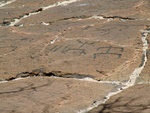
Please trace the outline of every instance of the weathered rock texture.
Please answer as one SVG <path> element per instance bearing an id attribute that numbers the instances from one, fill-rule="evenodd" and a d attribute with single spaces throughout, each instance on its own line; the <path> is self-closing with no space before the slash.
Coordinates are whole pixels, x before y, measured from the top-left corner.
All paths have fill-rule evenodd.
<path id="1" fill-rule="evenodd" d="M 149 91 L 150 85 L 148 84 L 144 85 L 137 85 L 126 90 L 119 94 L 114 96 L 107 102 L 94 109 L 87 113 L 149 113 L 150 109 L 150 98 L 149 93 L 150 93 Z"/>
<path id="2" fill-rule="evenodd" d="M 0 106 L 0 112 L 28 112 L 28 113 L 32 112 L 36 113 L 47 112 L 57 113 L 55 112 L 66 113 L 88 111 L 100 104 L 104 103 L 109 98 L 105 98 L 112 92 L 117 92 L 123 89 L 125 90 L 125 86 L 128 88 L 136 83 L 137 84 L 150 84 L 149 58 L 150 60 L 149 47 L 145 55 L 144 48 L 149 45 L 146 42 L 150 40 L 149 30 L 150 30 L 150 0 L 68 0 L 5 0 L 0 0 L 0 82 L 0 97 L 1 101 Z M 135 73 L 137 68 L 142 67 L 142 72 Z M 146 31 L 147 33 L 146 39 L 141 39 Z M 125 93 L 127 91 L 123 91 L 120 95 Z M 24 78 L 24 80 L 20 80 L 19 78 Z M 140 30 L 148 30 L 143 32 Z M 69 89 L 66 87 L 72 87 Z M 38 109 L 34 109 L 38 106 Z M 131 77 L 135 74 L 136 76 Z M 140 86 L 147 87 L 143 85 Z"/>
<path id="3" fill-rule="evenodd" d="M 30 112 L 39 113 L 55 113 L 59 112 L 64 113 L 75 113 L 80 109 L 88 107 L 92 102 L 93 104 L 97 100 L 103 99 L 105 95 L 109 92 L 113 90 L 114 87 L 112 85 L 106 84 L 93 83 L 89 82 L 75 80 L 67 79 L 51 78 L 47 78 L 33 77 L 35 78 L 30 78 L 16 81 L 12 81 L 7 83 L 1 83 L 0 88 L 1 89 L 0 94 L 0 102 L 1 100 L 0 107 L 0 112 L 3 113 L 14 113 L 12 112 L 19 113 L 26 113 L 24 112 L 32 113 Z"/>

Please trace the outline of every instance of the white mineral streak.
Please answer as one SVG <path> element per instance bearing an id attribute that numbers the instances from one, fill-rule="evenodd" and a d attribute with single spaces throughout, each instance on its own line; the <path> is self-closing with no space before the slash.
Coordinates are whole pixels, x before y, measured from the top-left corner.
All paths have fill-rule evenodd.
<path id="1" fill-rule="evenodd" d="M 4 1 L 0 2 L 0 7 L 2 7 L 6 5 L 10 4 L 16 1 L 17 0 L 14 0 L 6 2 Z"/>
<path id="2" fill-rule="evenodd" d="M 107 21 L 109 22 L 115 19 L 112 18 L 109 18 Z"/>
<path id="3" fill-rule="evenodd" d="M 5 83 L 9 81 L 4 80 L 6 81 L 0 81 L 0 83 Z"/>
<path id="4" fill-rule="evenodd" d="M 79 20 L 83 20 L 96 19 L 100 19 L 100 20 L 105 18 L 102 16 L 94 15 L 88 18 L 80 18 L 77 20 L 81 21 Z"/>
<path id="5" fill-rule="evenodd" d="M 46 10 L 54 7 L 61 6 L 65 6 L 75 2 L 80 1 L 81 0 L 68 0 L 66 1 L 58 2 L 52 5 L 46 6 L 47 7 L 42 7 L 42 10 Z M 41 11 L 37 12 L 33 12 L 28 14 L 29 15 L 24 15 L 24 16 L 18 19 L 14 19 L 16 20 L 13 22 L 11 22 L 10 26 L 13 26 L 18 23 L 22 20 L 29 17 L 33 15 L 39 14 Z"/>
<path id="6" fill-rule="evenodd" d="M 15 24 L 20 22 L 20 19 L 15 19 L 13 23 L 12 21 L 9 26 L 14 26 Z"/>
<path id="7" fill-rule="evenodd" d="M 144 61 L 142 66 L 138 68 L 135 69 L 133 73 L 132 73 L 128 82 L 124 84 L 126 85 L 125 89 L 129 87 L 134 85 L 137 78 L 143 69 L 147 61 L 147 52 L 148 46 L 147 37 L 150 32 L 150 29 L 149 31 L 147 30 L 141 30 L 142 36 L 143 47 L 143 51 Z"/>
<path id="8" fill-rule="evenodd" d="M 90 4 L 78 4 L 80 5 L 75 5 L 78 6 L 86 6 Z"/>
<path id="9" fill-rule="evenodd" d="M 59 37 L 57 36 L 55 36 L 56 38 L 49 43 L 54 44 Z"/>
<path id="10" fill-rule="evenodd" d="M 104 19 L 104 17 L 103 16 L 99 16 L 95 15 L 89 18 L 90 19 Z"/>
<path id="11" fill-rule="evenodd" d="M 51 5 L 44 7 L 43 6 L 43 10 L 44 10 L 55 7 L 60 6 L 65 6 L 75 2 L 79 1 L 81 0 L 66 0 L 68 1 L 59 2 L 52 5 Z"/>
<path id="12" fill-rule="evenodd" d="M 25 79 L 30 78 L 28 77 L 26 78 L 17 78 L 13 80 L 15 81 Z"/>
<path id="13" fill-rule="evenodd" d="M 150 32 L 150 28 L 147 29 L 149 30 L 141 30 L 142 37 L 141 39 L 143 43 L 143 53 L 144 59 L 143 64 L 142 66 L 135 69 L 131 75 L 128 81 L 129 82 L 127 82 L 122 85 L 125 85 L 121 88 L 118 88 L 116 91 L 108 93 L 108 94 L 105 98 L 104 100 L 100 101 L 98 101 L 89 107 L 85 109 L 78 111 L 76 112 L 81 113 L 85 113 L 91 110 L 101 104 L 104 104 L 110 97 L 119 93 L 123 91 L 123 89 L 126 89 L 134 85 L 138 76 L 139 76 L 145 65 L 147 61 L 147 52 L 146 52 L 148 48 L 148 44 L 147 37 Z"/>
<path id="14" fill-rule="evenodd" d="M 150 82 L 140 82 L 137 84 L 150 84 Z"/>
<path id="15" fill-rule="evenodd" d="M 51 24 L 45 22 L 41 22 L 41 24 L 47 26 Z"/>
<path id="16" fill-rule="evenodd" d="M 119 85 L 124 84 L 118 81 L 98 81 L 92 78 L 86 77 L 87 78 L 79 79 L 79 80 L 83 81 L 96 82 L 97 83 L 110 84 L 112 84 Z"/>
<path id="17" fill-rule="evenodd" d="M 24 79 L 28 79 L 30 77 L 25 77 L 27 78 L 16 78 L 13 80 L 11 81 L 16 81 Z M 10 81 L 5 80 L 3 81 L 0 81 L 0 83 L 6 83 Z"/>

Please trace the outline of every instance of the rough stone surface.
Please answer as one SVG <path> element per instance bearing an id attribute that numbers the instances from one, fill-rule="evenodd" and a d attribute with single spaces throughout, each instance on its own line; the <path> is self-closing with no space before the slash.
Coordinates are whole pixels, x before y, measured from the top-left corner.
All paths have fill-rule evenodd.
<path id="1" fill-rule="evenodd" d="M 128 89 L 122 92 L 121 93 L 110 98 L 110 100 L 104 104 L 103 104 L 98 107 L 94 109 L 87 113 L 149 113 L 150 109 L 150 99 L 149 92 L 150 94 L 149 90 L 150 86 L 149 84 L 145 85 L 135 85 L 135 86 Z"/>
<path id="2" fill-rule="evenodd" d="M 108 108 L 102 112 L 119 112 L 135 112 L 139 110 L 143 113 L 148 113 L 149 108 L 145 104 L 140 104 L 144 107 L 134 108 L 139 106 L 139 102 L 147 103 L 149 96 L 146 91 L 148 90 L 150 81 L 150 72 L 149 68 L 150 62 L 150 49 L 148 48 L 146 54 L 143 53 L 145 46 L 148 46 L 145 41 L 150 42 L 150 33 L 143 42 L 141 38 L 144 34 L 146 29 L 150 28 L 150 0 L 41 0 L 0 0 L 0 112 L 3 113 L 11 112 L 20 113 L 30 112 L 37 113 L 45 112 L 60 113 L 71 113 L 75 112 L 88 111 L 95 107 L 98 103 L 100 104 L 105 102 L 107 103 L 93 110 L 99 111 L 110 105 L 110 109 Z M 106 97 L 113 92 L 117 92 L 116 95 L 109 99 Z M 142 72 L 135 71 L 143 66 Z M 119 89 L 125 90 L 119 94 L 118 93 Z M 127 109 L 122 105 L 127 105 L 128 111 L 124 110 Z M 131 104 L 123 103 L 125 98 L 125 102 L 131 102 Z M 144 97 L 141 92 L 145 92 L 146 96 Z M 137 96 L 132 95 L 132 90 Z M 126 85 L 129 89 L 123 89 Z M 148 58 L 147 62 L 145 62 L 145 58 Z M 131 101 L 135 101 L 132 105 Z M 120 110 L 116 110 L 118 106 Z M 134 85 L 136 84 L 143 84 L 141 85 Z M 23 80 L 19 78 L 24 78 Z M 131 93 L 130 95 L 126 94 Z"/>
<path id="3" fill-rule="evenodd" d="M 1 83 L 0 88 L 1 89 L 0 94 L 0 102 L 1 100 L 0 107 L 0 112 L 3 113 L 14 113 L 12 112 L 19 113 L 26 113 L 24 112 L 33 113 L 55 113 L 59 112 L 64 113 L 75 113 L 79 110 L 87 107 L 95 101 L 103 99 L 107 93 L 113 90 L 114 86 L 107 84 L 102 84 L 91 82 L 82 81 L 69 79 L 52 78 L 34 77 L 35 78 L 22 79 L 22 80 L 7 82 L 9 83 Z"/>

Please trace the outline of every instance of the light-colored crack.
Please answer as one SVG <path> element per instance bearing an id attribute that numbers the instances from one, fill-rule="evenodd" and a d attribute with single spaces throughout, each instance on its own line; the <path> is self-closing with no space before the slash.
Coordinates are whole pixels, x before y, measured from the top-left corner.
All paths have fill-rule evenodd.
<path id="1" fill-rule="evenodd" d="M 150 82 L 138 82 L 140 83 L 136 83 L 139 84 L 150 84 Z"/>
<path id="2" fill-rule="evenodd" d="M 79 78 L 67 78 L 68 79 L 82 81 L 87 82 L 91 82 L 103 84 L 108 84 L 117 85 L 115 86 L 121 85 L 121 87 L 124 83 L 123 82 L 115 81 L 99 81 L 89 77 L 86 77 L 81 79 Z M 6 83 L 11 81 L 15 81 L 25 79 L 31 78 L 32 77 L 27 77 L 21 78 L 23 77 L 19 78 L 15 78 L 11 80 L 1 80 L 0 83 Z M 62 79 L 60 78 L 64 78 L 66 77 L 61 76 L 63 77 L 59 77 L 51 76 L 53 78 Z M 40 76 L 43 77 L 45 76 Z M 70 76 L 71 76 L 71 75 L 70 74 Z M 35 77 L 36 77 L 36 76 L 35 75 Z"/>
<path id="3" fill-rule="evenodd" d="M 13 22 L 11 22 L 9 26 L 14 26 L 22 20 L 31 16 L 36 15 L 45 10 L 55 7 L 61 6 L 65 6 L 75 2 L 79 1 L 81 0 L 68 0 L 66 1 L 67 0 L 64 1 L 55 3 L 55 4 L 44 7 L 40 8 L 37 10 L 22 16 L 21 18 L 16 19 L 15 18 Z"/>
<path id="4" fill-rule="evenodd" d="M 25 79 L 28 79 L 29 77 L 25 78 L 16 78 L 11 81 L 14 81 Z M 0 83 L 6 83 L 10 81 L 7 80 L 1 80 Z"/>
<path id="5" fill-rule="evenodd" d="M 48 26 L 54 23 L 61 21 L 73 21 L 71 20 L 81 21 L 93 19 L 105 20 L 103 19 L 107 20 L 107 22 L 118 20 L 125 22 L 127 21 L 134 20 L 138 20 L 142 21 L 146 20 L 149 21 L 150 19 L 145 19 L 131 18 L 127 17 L 115 16 L 108 16 L 99 15 L 95 15 L 91 16 L 80 16 L 65 18 L 53 21 L 47 22 L 45 22 L 43 21 L 39 23 L 44 26 Z M 29 26 L 33 26 L 37 24 L 29 24 Z M 22 26 L 24 25 L 20 25 L 20 27 Z"/>
<path id="6" fill-rule="evenodd" d="M 66 18 L 61 19 L 49 22 L 41 22 L 41 25 L 45 25 L 46 26 L 51 24 L 54 23 L 61 21 L 62 21 L 71 20 L 69 21 L 75 20 L 79 21 L 83 20 L 96 19 L 105 19 L 101 16 L 96 16 L 98 15 L 91 16 L 87 16 L 83 15 L 85 16 L 78 16 Z"/>
<path id="7" fill-rule="evenodd" d="M 94 79 L 92 75 L 81 74 L 77 73 L 67 73 L 60 71 L 56 71 L 46 72 L 44 68 L 38 68 L 40 69 L 36 69 L 30 72 L 23 72 L 18 74 L 14 77 L 9 78 L 2 80 L 0 80 L 0 83 L 5 83 L 11 81 L 19 80 L 24 78 L 25 80 L 25 78 L 36 77 L 47 77 L 62 78 L 66 78 L 74 80 L 77 80 L 89 82 L 93 82 L 103 84 L 111 84 L 117 86 L 118 84 L 119 86 L 124 84 L 123 83 L 118 81 L 101 81 Z"/>
<path id="8" fill-rule="evenodd" d="M 2 25 L 0 27 L 5 26 L 16 26 L 16 25 L 20 27 L 24 25 L 18 25 L 16 24 L 20 22 L 20 21 L 33 15 L 36 15 L 40 13 L 45 10 L 56 7 L 61 6 L 65 6 L 75 2 L 82 1 L 80 0 L 68 0 L 66 1 L 66 0 L 64 1 L 55 3 L 55 4 L 44 7 L 40 7 L 40 8 L 36 10 L 21 16 L 19 18 L 11 19 L 14 21 L 10 22 L 12 20 L 8 20 L 7 22 L 7 20 L 0 24 Z M 79 16 L 67 18 L 57 20 L 50 22 L 41 22 L 42 25 L 50 25 L 50 23 L 54 23 L 58 21 L 66 20 L 79 19 L 77 20 L 92 19 L 107 19 L 107 21 L 111 21 L 115 19 L 118 19 L 122 21 L 133 20 L 146 20 L 144 19 L 133 18 L 127 17 L 123 17 L 118 15 L 112 16 L 98 15 L 95 15 L 91 16 Z M 17 0 L 13 0 L 5 3 L 6 5 L 15 1 Z M 142 3 L 143 5 L 143 3 L 142 1 L 141 4 L 137 5 L 138 8 Z M 0 6 L 3 5 L 5 4 L 1 4 Z M 150 19 L 145 19 L 148 20 Z"/>
<path id="9" fill-rule="evenodd" d="M 42 20 L 41 25 L 43 25 L 47 26 L 52 24 L 53 23 L 59 22 L 59 21 L 74 20 L 80 21 L 82 20 L 97 19 L 101 19 L 99 20 L 106 19 L 108 22 L 118 19 L 121 21 L 134 20 L 139 20 L 135 18 L 124 17 L 118 16 L 110 16 L 98 15 L 94 15 L 88 16 L 84 15 L 82 16 L 78 16 L 66 18 L 59 19 L 54 21 L 47 22 L 43 22 Z M 20 18 L 16 18 L 12 21 L 14 22 L 9 22 L 9 20 L 5 20 L 2 24 L 1 22 L 1 27 L 4 26 L 16 26 L 16 25 L 20 27 L 24 26 L 23 24 L 19 25 L 16 24 L 18 23 L 22 20 L 31 16 L 34 15 L 38 14 L 44 10 L 43 8 L 39 8 L 39 9 L 30 13 L 25 14 L 27 15 L 20 16 Z M 29 24 L 29 26 L 33 26 L 36 24 Z M 68 4 L 70 3 L 72 2 L 68 2 Z M 56 5 L 54 5 L 54 6 L 58 6 Z M 78 1 L 80 0 L 76 0 Z M 59 3 L 58 5 L 59 6 Z"/>
<path id="10" fill-rule="evenodd" d="M 109 22 L 115 20 L 119 20 L 124 22 L 128 20 L 148 20 L 149 22 L 149 19 L 141 19 L 135 18 L 125 17 L 119 16 L 115 15 L 117 16 L 113 16 L 97 15 L 90 15 L 92 16 L 86 15 L 88 16 L 84 15 L 83 16 L 79 16 L 64 18 L 53 21 L 47 22 L 43 22 L 43 21 L 39 24 L 47 26 L 60 21 L 73 20 L 81 21 L 82 20 L 97 19 L 101 19 L 99 20 L 105 19 Z M 67 4 L 66 1 L 62 2 L 59 2 L 52 5 L 48 6 L 50 8 L 40 8 L 35 11 L 34 11 L 30 13 L 25 14 L 27 15 L 20 16 L 20 18 L 11 19 L 14 21 L 10 22 L 8 21 L 10 20 L 5 20 L 3 23 L 2 22 L 0 27 L 5 26 L 16 26 L 20 27 L 24 26 L 23 24 L 19 25 L 16 24 L 18 23 L 22 20 L 31 16 L 34 15 L 38 14 L 47 9 L 59 6 L 64 6 L 74 2 L 81 1 L 79 0 L 71 0 L 73 1 L 69 0 L 71 1 L 67 1 Z M 37 24 L 29 24 L 29 26 L 33 26 Z"/>
<path id="11" fill-rule="evenodd" d="M 134 20 L 134 18 L 122 17 L 116 16 L 108 17 L 101 15 L 103 16 L 98 15 L 95 15 L 91 16 L 80 16 L 65 18 L 53 21 L 47 22 L 41 21 L 40 24 L 44 26 L 47 26 L 60 21 L 66 21 L 66 20 L 70 21 L 74 20 L 81 21 L 93 19 L 100 19 L 98 20 L 106 19 L 108 23 L 109 22 L 112 21 L 116 19 L 120 19 L 122 21 L 130 20 Z M 13 22 L 9 25 L 7 26 L 14 26 L 22 20 L 18 19 L 13 19 L 17 22 Z M 19 27 L 25 26 L 22 24 L 20 25 L 16 25 Z M 37 24 L 29 24 L 29 26 L 33 26 Z M 31 16 L 31 13 L 28 13 L 30 14 L 26 14 L 29 16 Z M 23 17 L 27 18 L 27 16 L 22 17 L 25 18 Z M 37 14 L 39 13 L 41 12 L 37 12 Z"/>
<path id="12" fill-rule="evenodd" d="M 0 8 L 4 6 L 12 3 L 16 1 L 17 0 L 5 1 L 7 0 L 0 2 Z"/>
<path id="13" fill-rule="evenodd" d="M 62 2 L 58 2 L 52 5 L 46 6 L 47 7 L 42 7 L 44 11 L 45 10 L 55 7 L 60 6 L 66 6 L 70 4 L 81 0 L 66 0 Z"/>
<path id="14" fill-rule="evenodd" d="M 100 15 L 96 15 L 88 16 L 84 15 L 82 16 L 78 16 L 66 18 L 61 19 L 49 22 L 43 22 L 42 20 L 41 25 L 45 25 L 45 26 L 49 25 L 53 23 L 55 23 L 59 21 L 71 20 L 75 20 L 79 21 L 84 20 L 96 19 L 103 20 L 101 19 L 106 19 L 108 22 L 113 20 L 118 19 L 122 21 L 131 20 L 138 20 L 135 18 L 124 17 L 118 16 L 108 16 Z"/>
<path id="15" fill-rule="evenodd" d="M 93 82 L 105 84 L 112 84 L 119 85 L 123 85 L 124 83 L 117 81 L 99 81 L 92 78 L 90 78 L 87 77 L 82 79 L 77 79 L 83 81 Z"/>
<path id="16" fill-rule="evenodd" d="M 104 100 L 98 101 L 94 103 L 89 107 L 85 109 L 77 111 L 79 113 L 85 113 L 91 110 L 101 104 L 103 104 L 109 99 L 110 99 L 111 96 L 118 94 L 124 90 L 132 86 L 134 86 L 137 78 L 140 74 L 144 67 L 147 61 L 147 54 L 148 44 L 147 37 L 150 32 L 150 28 L 146 28 L 148 29 L 142 30 L 141 31 L 142 36 L 141 39 L 143 43 L 143 52 L 144 60 L 141 66 L 135 69 L 132 73 L 128 81 L 129 82 L 124 83 L 123 86 L 124 87 L 118 88 L 117 89 L 117 90 L 113 92 L 108 93 L 108 95 L 106 95 Z"/>
<path id="17" fill-rule="evenodd" d="M 128 86 L 125 88 L 127 88 L 134 85 L 137 78 L 140 74 L 144 67 L 147 61 L 147 54 L 148 44 L 147 37 L 150 32 L 150 28 L 149 28 L 145 30 L 141 30 L 142 35 L 143 49 L 143 56 L 144 58 L 142 62 L 142 66 L 138 68 L 137 67 L 131 75 L 129 81 L 124 85 Z"/>
<path id="18" fill-rule="evenodd" d="M 55 43 L 57 39 L 58 39 L 60 38 L 56 35 L 55 37 L 57 37 L 50 42 L 52 44 L 54 44 Z"/>

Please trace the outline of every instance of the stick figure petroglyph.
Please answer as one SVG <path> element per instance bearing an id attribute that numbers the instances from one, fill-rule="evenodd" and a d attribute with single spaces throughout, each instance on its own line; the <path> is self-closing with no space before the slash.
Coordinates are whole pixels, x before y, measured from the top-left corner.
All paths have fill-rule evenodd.
<path id="1" fill-rule="evenodd" d="M 54 52 L 59 52 L 65 54 L 69 53 L 68 54 L 74 53 L 73 54 L 81 56 L 79 55 L 82 55 L 91 54 L 91 58 L 95 59 L 101 56 L 102 55 L 114 55 L 118 57 L 116 58 L 121 58 L 122 54 L 120 53 L 124 52 L 124 48 L 122 47 L 105 46 L 100 47 L 99 44 L 99 42 L 90 42 L 86 41 L 84 42 L 83 40 L 83 42 L 79 40 L 77 40 L 77 44 L 75 45 L 76 44 L 72 45 L 54 45 L 51 49 L 50 47 L 49 51 Z M 90 51 L 91 50 L 93 51 Z"/>

